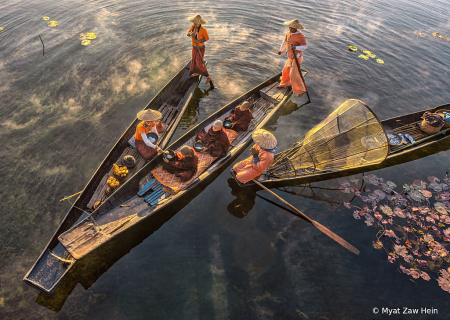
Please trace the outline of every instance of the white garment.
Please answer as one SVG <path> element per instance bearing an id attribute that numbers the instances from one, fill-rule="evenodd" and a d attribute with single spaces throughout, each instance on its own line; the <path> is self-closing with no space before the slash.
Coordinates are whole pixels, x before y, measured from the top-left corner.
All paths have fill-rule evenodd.
<path id="1" fill-rule="evenodd" d="M 307 45 L 303 45 L 305 46 L 297 46 L 296 45 L 295 50 L 299 51 L 303 51 L 307 49 Z M 281 45 L 279 51 L 283 51 L 286 47 L 287 43 L 284 39 Z M 297 34 L 302 32 L 298 30 L 297 32 L 291 34 Z M 298 53 L 296 55 L 298 59 L 300 57 L 300 53 Z"/>

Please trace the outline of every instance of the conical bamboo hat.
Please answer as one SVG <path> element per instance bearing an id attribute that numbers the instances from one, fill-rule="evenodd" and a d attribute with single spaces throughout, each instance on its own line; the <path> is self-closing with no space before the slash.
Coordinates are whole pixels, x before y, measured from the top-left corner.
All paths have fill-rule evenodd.
<path id="1" fill-rule="evenodd" d="M 252 138 L 254 142 L 262 148 L 265 149 L 272 149 L 276 147 L 277 143 L 275 136 L 271 133 L 263 129 L 257 129 L 259 130 L 255 130 L 252 134 Z"/>
<path id="2" fill-rule="evenodd" d="M 207 22 L 206 18 L 205 20 L 201 15 L 195 15 L 197 16 L 189 17 L 188 20 L 189 21 L 193 23 L 202 24 L 206 24 Z"/>
<path id="3" fill-rule="evenodd" d="M 142 121 L 156 121 L 160 119 L 161 119 L 162 115 L 159 111 L 148 109 L 149 110 L 144 110 L 140 111 L 137 115 L 137 118 Z"/>
<path id="4" fill-rule="evenodd" d="M 294 28 L 300 30 L 305 29 L 305 27 L 299 23 L 300 22 L 296 19 L 295 19 L 291 21 L 284 22 L 284 24 L 292 28 Z"/>

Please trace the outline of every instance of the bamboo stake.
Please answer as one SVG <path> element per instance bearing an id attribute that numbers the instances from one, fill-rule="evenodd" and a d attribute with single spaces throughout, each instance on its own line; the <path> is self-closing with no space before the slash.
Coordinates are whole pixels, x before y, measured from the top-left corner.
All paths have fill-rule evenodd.
<path id="1" fill-rule="evenodd" d="M 259 182 L 253 179 L 252 181 L 254 182 L 259 186 L 273 195 L 282 202 L 288 206 L 293 210 L 298 213 L 299 216 L 313 225 L 328 236 L 349 250 L 357 255 L 361 252 L 343 239 L 325 227 L 316 221 L 311 219 L 303 213 L 283 199 L 275 193 L 269 189 L 267 188 Z"/>
<path id="2" fill-rule="evenodd" d="M 84 191 L 81 191 L 65 198 L 60 200 L 60 202 L 70 198 L 83 192 Z"/>
<path id="3" fill-rule="evenodd" d="M 43 57 L 45 53 L 45 48 L 44 43 L 40 35 L 41 34 L 38 35 L 43 45 Z"/>

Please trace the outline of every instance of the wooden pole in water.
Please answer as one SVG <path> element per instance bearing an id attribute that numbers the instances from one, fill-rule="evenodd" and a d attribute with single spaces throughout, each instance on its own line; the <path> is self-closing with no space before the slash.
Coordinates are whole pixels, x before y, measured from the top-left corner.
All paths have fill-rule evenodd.
<path id="1" fill-rule="evenodd" d="M 45 47 L 42 39 L 40 35 L 41 34 L 38 35 L 43 45 L 43 57 L 45 53 Z"/>
<path id="2" fill-rule="evenodd" d="M 303 213 L 283 199 L 275 193 L 271 191 L 271 190 L 267 188 L 259 182 L 253 179 L 252 181 L 256 183 L 259 186 L 270 193 L 293 210 L 298 213 L 300 217 L 314 225 L 317 228 L 331 238 L 349 250 L 357 255 L 361 252 L 343 239 L 325 227 L 316 221 L 311 219 Z"/>
<path id="3" fill-rule="evenodd" d="M 306 83 L 305 82 L 302 74 L 301 69 L 296 56 L 295 49 L 292 49 L 294 55 L 294 59 L 296 63 L 298 71 L 300 75 L 306 90 L 307 98 L 308 96 L 308 101 L 311 102 L 308 90 L 306 87 Z"/>
<path id="4" fill-rule="evenodd" d="M 70 198 L 83 192 L 81 191 L 65 198 L 60 200 L 60 202 Z"/>

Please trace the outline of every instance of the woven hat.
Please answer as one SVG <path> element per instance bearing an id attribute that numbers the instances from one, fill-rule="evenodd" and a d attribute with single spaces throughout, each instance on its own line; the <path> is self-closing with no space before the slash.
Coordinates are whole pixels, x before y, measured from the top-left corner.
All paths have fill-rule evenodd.
<path id="1" fill-rule="evenodd" d="M 223 122 L 220 120 L 216 120 L 213 124 L 214 127 L 218 127 L 222 128 L 223 126 Z"/>
<path id="2" fill-rule="evenodd" d="M 205 20 L 201 15 L 195 15 L 197 16 L 189 17 L 188 20 L 189 21 L 196 24 L 206 24 L 207 22 L 206 18 Z"/>
<path id="3" fill-rule="evenodd" d="M 155 110 L 149 109 L 148 110 L 144 110 L 140 111 L 137 115 L 137 118 L 142 121 L 154 121 L 159 120 L 162 116 L 160 112 Z"/>
<path id="4" fill-rule="evenodd" d="M 276 147 L 277 143 L 275 136 L 271 133 L 263 129 L 257 129 L 259 130 L 255 130 L 252 134 L 252 138 L 254 142 L 262 148 L 265 149 L 272 149 Z"/>
<path id="5" fill-rule="evenodd" d="M 295 19 L 291 21 L 284 22 L 284 24 L 292 28 L 294 28 L 300 30 L 305 29 L 305 27 L 299 23 L 300 22 L 296 19 Z"/>

